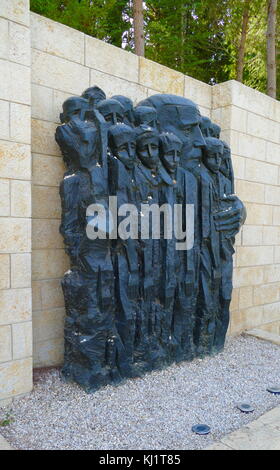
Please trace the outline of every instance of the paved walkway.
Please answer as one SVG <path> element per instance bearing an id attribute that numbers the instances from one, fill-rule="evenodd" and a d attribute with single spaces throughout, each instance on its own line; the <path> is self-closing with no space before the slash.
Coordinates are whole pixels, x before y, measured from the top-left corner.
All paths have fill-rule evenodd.
<path id="1" fill-rule="evenodd" d="M 7 441 L 0 435 L 0 451 L 5 450 L 13 450 L 13 449 Z"/>
<path id="2" fill-rule="evenodd" d="M 225 436 L 218 442 L 204 450 L 280 450 L 280 405 L 260 417 L 256 420 L 234 432 Z"/>
<path id="3" fill-rule="evenodd" d="M 266 413 L 248 425 L 232 433 L 227 435 L 215 444 L 205 449 L 206 450 L 280 450 L 280 405 L 272 410 Z M 13 450 L 10 444 L 0 435 L 0 450 Z"/>

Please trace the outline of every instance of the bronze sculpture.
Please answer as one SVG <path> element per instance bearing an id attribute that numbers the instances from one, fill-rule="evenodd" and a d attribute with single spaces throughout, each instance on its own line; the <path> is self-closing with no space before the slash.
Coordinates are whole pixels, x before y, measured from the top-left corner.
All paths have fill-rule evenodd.
<path id="1" fill-rule="evenodd" d="M 66 379 L 77 381 L 88 393 L 106 384 L 117 383 L 128 377 L 136 377 L 148 371 L 181 361 L 218 352 L 223 348 L 229 319 L 229 310 L 232 288 L 232 260 L 234 238 L 246 218 L 245 208 L 234 192 L 234 180 L 229 146 L 219 139 L 220 128 L 208 118 L 202 117 L 196 104 L 185 98 L 173 95 L 154 95 L 141 102 L 134 109 L 130 99 L 118 94 L 109 99 L 99 87 L 90 87 L 79 97 L 71 97 L 64 102 L 61 117 L 62 125 L 57 128 L 56 137 L 68 169 L 61 184 L 62 218 L 60 230 L 72 265 L 62 281 L 66 310 L 65 333 L 65 360 L 62 372 Z"/>

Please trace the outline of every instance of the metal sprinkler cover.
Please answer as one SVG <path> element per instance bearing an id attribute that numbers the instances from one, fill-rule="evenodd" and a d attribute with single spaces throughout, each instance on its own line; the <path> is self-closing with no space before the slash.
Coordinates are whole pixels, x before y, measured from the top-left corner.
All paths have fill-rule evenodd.
<path id="1" fill-rule="evenodd" d="M 254 409 L 250 404 L 246 403 L 242 403 L 237 405 L 237 408 L 244 413 L 249 413 L 254 411 Z"/>
<path id="2" fill-rule="evenodd" d="M 200 424 L 192 426 L 192 431 L 196 433 L 196 434 L 203 435 L 209 434 L 211 429 L 208 425 L 203 424 Z"/>
<path id="3" fill-rule="evenodd" d="M 280 386 L 270 386 L 272 387 L 268 387 L 267 390 L 269 392 L 273 394 L 278 395 L 280 394 Z"/>

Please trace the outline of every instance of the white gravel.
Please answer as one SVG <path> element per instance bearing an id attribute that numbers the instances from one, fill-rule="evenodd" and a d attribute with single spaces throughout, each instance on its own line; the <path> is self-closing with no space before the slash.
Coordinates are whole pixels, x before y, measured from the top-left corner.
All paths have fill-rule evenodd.
<path id="1" fill-rule="evenodd" d="M 250 422 L 269 410 L 280 404 L 280 396 L 271 394 L 266 391 L 267 386 L 280 384 L 280 347 L 251 337 L 242 336 L 228 340 L 224 351 L 217 356 L 171 366 L 164 370 L 150 373 L 141 378 L 129 380 L 117 387 L 108 386 L 92 394 L 88 395 L 75 384 L 63 383 L 58 369 L 36 372 L 34 390 L 30 395 L 16 401 L 11 408 L 11 414 L 14 420 L 9 426 L 1 427 L 0 432 L 12 445 L 19 449 L 59 449 L 124 450 L 145 449 L 166 450 L 201 449 L 207 447 L 224 435 Z M 190 431 L 193 424 L 209 424 L 212 433 L 207 436 L 199 436 Z M 255 409 L 254 413 L 246 414 L 239 411 L 235 406 L 241 402 L 249 402 Z M 5 417 L 5 411 L 0 409 L 0 419 Z"/>

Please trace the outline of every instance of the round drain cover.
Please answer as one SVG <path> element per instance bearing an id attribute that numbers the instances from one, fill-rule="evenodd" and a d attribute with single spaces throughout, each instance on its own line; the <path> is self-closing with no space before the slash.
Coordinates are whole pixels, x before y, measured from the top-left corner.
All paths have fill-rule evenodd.
<path id="1" fill-rule="evenodd" d="M 194 425 L 191 430 L 197 434 L 201 435 L 205 435 L 209 433 L 210 433 L 210 427 L 208 425 L 202 424 L 197 424 L 199 425 Z"/>
<path id="2" fill-rule="evenodd" d="M 254 409 L 250 404 L 246 403 L 242 403 L 238 405 L 237 404 L 237 408 L 241 411 L 245 413 L 249 413 L 254 411 Z"/>
<path id="3" fill-rule="evenodd" d="M 276 395 L 280 394 L 280 386 L 270 386 L 272 387 L 268 387 L 267 390 L 269 392 Z"/>

